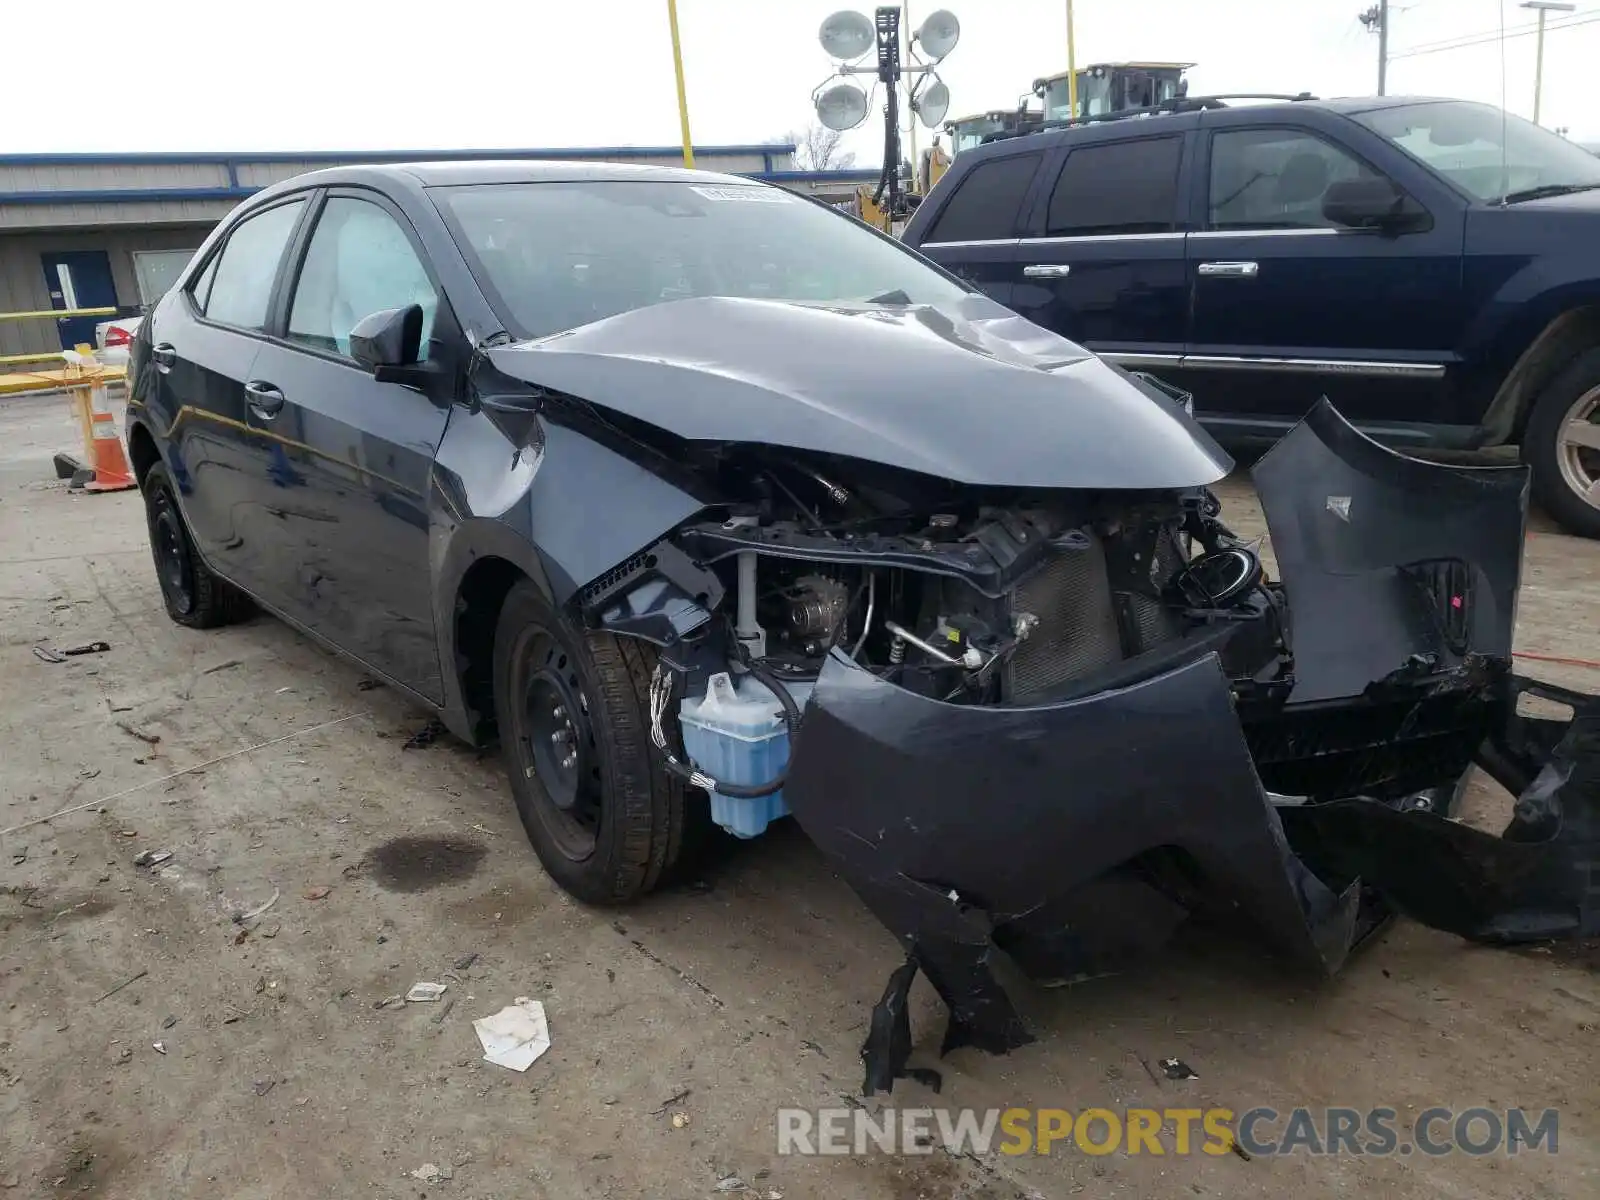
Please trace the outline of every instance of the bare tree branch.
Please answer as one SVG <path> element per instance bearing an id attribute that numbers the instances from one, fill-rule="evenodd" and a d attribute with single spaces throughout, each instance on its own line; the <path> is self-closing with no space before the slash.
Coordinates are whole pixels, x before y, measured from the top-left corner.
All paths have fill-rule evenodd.
<path id="1" fill-rule="evenodd" d="M 796 145 L 795 157 L 798 170 L 817 171 L 848 169 L 855 164 L 855 152 L 841 150 L 842 133 L 828 129 L 819 123 L 814 122 L 802 131 L 791 131 L 785 135 L 785 140 Z"/>

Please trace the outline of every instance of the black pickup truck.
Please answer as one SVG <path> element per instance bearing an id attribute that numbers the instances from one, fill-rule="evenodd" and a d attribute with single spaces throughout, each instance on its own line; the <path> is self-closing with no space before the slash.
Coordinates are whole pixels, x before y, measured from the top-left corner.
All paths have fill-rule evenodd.
<path id="1" fill-rule="evenodd" d="M 1197 415 L 1220 441 L 1276 440 L 1324 395 L 1365 432 L 1398 448 L 1476 448 L 1519 444 L 1542 505 L 1570 532 L 1600 538 L 1600 159 L 1549 131 L 1490 106 L 1454 100 L 1387 98 L 1235 104 L 1190 101 L 1176 110 L 1079 123 L 999 139 L 961 154 L 909 223 L 903 240 L 1013 310 L 1123 366 L 1153 371 L 1194 395 Z"/>

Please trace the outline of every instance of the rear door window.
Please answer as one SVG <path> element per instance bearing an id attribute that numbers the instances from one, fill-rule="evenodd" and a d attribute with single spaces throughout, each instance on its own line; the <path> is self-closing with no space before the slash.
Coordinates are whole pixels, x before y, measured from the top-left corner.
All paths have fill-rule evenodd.
<path id="1" fill-rule="evenodd" d="M 988 160 L 976 166 L 961 179 L 923 242 L 976 241 L 1002 240 L 1016 237 L 1021 206 L 1043 156 L 1041 151 Z"/>
<path id="2" fill-rule="evenodd" d="M 273 285 L 288 242 L 304 207 L 304 199 L 283 204 L 246 218 L 232 229 L 213 270 L 208 267 L 206 274 L 211 275 L 209 293 L 204 299 L 204 314 L 210 320 L 247 330 L 260 331 L 266 327 Z"/>
<path id="3" fill-rule="evenodd" d="M 1065 237 L 1168 232 L 1177 228 L 1177 186 L 1182 140 L 1180 136 L 1164 136 L 1078 147 L 1070 152 L 1055 183 L 1048 206 L 1046 236 Z"/>

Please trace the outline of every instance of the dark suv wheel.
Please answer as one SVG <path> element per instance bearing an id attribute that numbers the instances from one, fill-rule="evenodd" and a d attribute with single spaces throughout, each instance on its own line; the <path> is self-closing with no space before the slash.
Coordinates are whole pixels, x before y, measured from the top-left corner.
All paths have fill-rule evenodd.
<path id="1" fill-rule="evenodd" d="M 543 867 L 560 886 L 584 902 L 605 905 L 623 904 L 655 888 L 682 850 L 689 800 L 682 785 L 667 772 L 649 737 L 649 685 L 656 658 L 653 648 L 637 640 L 577 629 L 551 608 L 535 585 L 525 580 L 513 587 L 502 606 L 495 635 L 495 705 L 502 748 L 518 813 Z"/>
<path id="2" fill-rule="evenodd" d="M 174 622 L 192 628 L 212 628 L 232 623 L 249 615 L 253 607 L 248 598 L 208 569 L 196 552 L 192 538 L 177 503 L 176 490 L 164 465 L 158 462 L 149 468 L 140 484 L 145 504 L 151 549 L 166 611 Z"/>
<path id="3" fill-rule="evenodd" d="M 1543 507 L 1567 532 L 1600 539 L 1600 348 L 1582 353 L 1546 387 L 1536 399 L 1523 435 L 1522 458 L 1532 467 L 1534 491 Z"/>

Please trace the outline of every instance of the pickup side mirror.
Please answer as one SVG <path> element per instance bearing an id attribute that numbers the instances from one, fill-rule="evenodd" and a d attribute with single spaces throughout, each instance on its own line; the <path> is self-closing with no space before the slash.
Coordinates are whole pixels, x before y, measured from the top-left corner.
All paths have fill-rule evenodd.
<path id="1" fill-rule="evenodd" d="M 378 375 L 383 368 L 406 367 L 416 364 L 420 358 L 423 311 L 418 303 L 398 308 L 382 310 L 370 314 L 358 321 L 350 332 L 350 353 L 357 363 Z"/>
<path id="2" fill-rule="evenodd" d="M 1332 182 L 1323 194 L 1323 216 L 1331 222 L 1352 229 L 1369 229 L 1391 234 L 1420 231 L 1431 227 L 1432 221 L 1428 211 L 1384 177 L 1364 177 Z"/>

